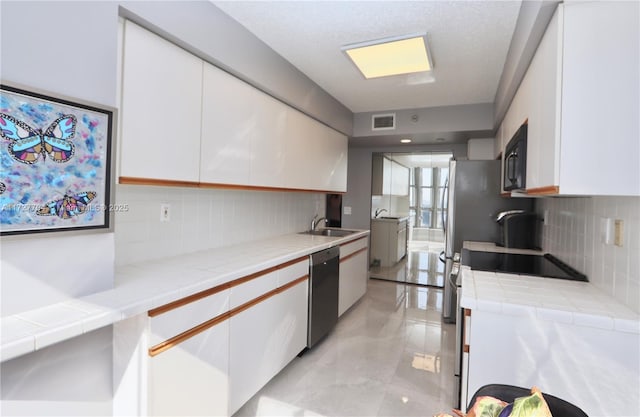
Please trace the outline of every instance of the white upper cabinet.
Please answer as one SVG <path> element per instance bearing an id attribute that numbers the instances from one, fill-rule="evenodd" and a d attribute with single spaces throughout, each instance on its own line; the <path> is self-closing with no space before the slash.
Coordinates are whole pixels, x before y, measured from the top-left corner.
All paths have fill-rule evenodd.
<path id="1" fill-rule="evenodd" d="M 527 168 L 526 183 L 527 189 L 532 190 L 559 184 L 558 174 L 560 135 L 559 127 L 560 117 L 560 98 L 562 59 L 561 53 L 562 49 L 559 36 L 559 22 L 562 12 L 560 7 L 553 17 L 539 45 L 535 55 L 526 74 L 526 79 L 536 90 L 529 95 L 528 110 Z"/>
<path id="2" fill-rule="evenodd" d="M 346 192 L 347 160 L 347 137 L 294 109 L 289 109 L 287 116 L 285 167 L 285 188 Z"/>
<path id="3" fill-rule="evenodd" d="M 135 179 L 134 183 L 158 183 L 150 180 L 161 180 L 178 185 L 185 181 L 199 185 L 293 189 L 336 192 L 346 192 L 347 162 L 347 137 L 237 78 L 136 25 L 127 21 L 125 25 L 122 114 L 121 176 Z"/>
<path id="4" fill-rule="evenodd" d="M 253 88 L 247 84 L 210 64 L 205 63 L 203 75 L 202 122 L 202 140 L 200 152 L 200 182 L 220 184 L 249 184 L 250 169 L 253 137 L 256 133 L 258 120 L 258 107 L 253 100 Z"/>
<path id="5" fill-rule="evenodd" d="M 200 147 L 200 121 L 202 90 L 202 60 L 169 42 L 130 22 L 125 21 L 122 93 L 120 156 L 120 176 L 152 179 L 197 182 L 199 177 Z"/>
<path id="6" fill-rule="evenodd" d="M 640 113 L 639 80 L 640 23 L 637 18 L 640 6 L 638 2 L 573 2 L 560 5 L 549 25 L 501 127 L 503 135 L 509 138 L 525 117 L 528 121 L 527 171 L 526 183 L 527 193 L 545 195 L 640 195 L 640 133 L 638 119 Z"/>
<path id="7" fill-rule="evenodd" d="M 386 195 L 407 196 L 409 193 L 409 168 L 389 159 L 381 154 L 373 155 L 372 164 L 372 195 Z"/>
<path id="8" fill-rule="evenodd" d="M 409 168 L 406 167 L 392 160 L 391 169 L 391 194 L 399 196 L 409 196 Z"/>
<path id="9" fill-rule="evenodd" d="M 640 195 L 640 132 L 638 119 L 640 112 L 640 67 L 639 63 L 640 47 L 640 2 L 590 2 L 565 5 L 562 87 L 560 162 L 560 193 L 611 195 Z"/>

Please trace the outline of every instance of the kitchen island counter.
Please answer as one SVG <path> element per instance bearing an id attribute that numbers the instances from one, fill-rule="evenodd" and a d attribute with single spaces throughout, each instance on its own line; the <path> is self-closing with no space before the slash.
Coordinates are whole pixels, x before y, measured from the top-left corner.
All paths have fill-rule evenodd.
<path id="1" fill-rule="evenodd" d="M 640 316 L 617 300 L 589 282 L 580 282 L 549 278 L 472 270 L 467 266 L 461 266 L 462 282 L 460 305 L 465 309 L 464 322 L 464 335 L 463 380 L 466 371 L 467 390 L 463 390 L 469 397 L 482 386 L 493 382 L 526 387 L 537 386 L 543 391 L 564 399 L 580 407 L 590 416 L 629 415 L 630 410 L 640 409 L 640 401 L 637 394 L 640 389 Z"/>

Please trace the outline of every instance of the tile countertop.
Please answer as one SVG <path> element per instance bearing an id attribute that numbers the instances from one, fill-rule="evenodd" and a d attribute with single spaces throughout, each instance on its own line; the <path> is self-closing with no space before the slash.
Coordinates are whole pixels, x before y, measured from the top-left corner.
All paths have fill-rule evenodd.
<path id="1" fill-rule="evenodd" d="M 0 361 L 5 361 L 137 315 L 167 303 L 249 274 L 260 271 L 327 248 L 359 239 L 369 234 L 369 230 L 357 230 L 356 233 L 343 237 L 332 237 L 301 234 L 291 234 L 253 242 L 191 253 L 174 257 L 127 265 L 116 268 L 115 285 L 113 289 L 76 299 L 72 299 L 15 315 L 2 317 L 0 328 Z"/>
<path id="2" fill-rule="evenodd" d="M 461 266 L 462 286 L 461 306 L 469 309 L 513 315 L 533 315 L 543 320 L 640 334 L 640 315 L 590 283 L 532 276 L 472 270 L 467 266 Z M 483 242 L 463 241 L 463 248 L 475 251 L 543 255 L 542 251 L 501 247 L 492 242 Z"/>
<path id="3" fill-rule="evenodd" d="M 605 293 L 590 283 L 531 276 L 472 270 L 467 266 L 461 266 L 462 284 L 461 306 L 473 310 L 507 314 L 513 316 L 529 316 L 534 315 L 540 320 L 592 327 L 630 333 L 640 334 L 640 315 Z"/>

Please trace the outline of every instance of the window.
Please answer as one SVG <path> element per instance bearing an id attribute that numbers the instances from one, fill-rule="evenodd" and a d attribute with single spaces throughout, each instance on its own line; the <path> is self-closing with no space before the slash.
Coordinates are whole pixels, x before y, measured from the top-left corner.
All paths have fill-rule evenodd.
<path id="1" fill-rule="evenodd" d="M 443 222 L 446 222 L 446 210 L 447 202 L 442 198 L 446 198 L 446 190 L 449 172 L 449 168 L 441 163 L 439 167 L 420 167 L 411 169 L 410 186 L 410 216 L 414 227 L 437 228 L 443 228 Z M 451 153 L 443 156 L 447 160 L 451 157 Z"/>

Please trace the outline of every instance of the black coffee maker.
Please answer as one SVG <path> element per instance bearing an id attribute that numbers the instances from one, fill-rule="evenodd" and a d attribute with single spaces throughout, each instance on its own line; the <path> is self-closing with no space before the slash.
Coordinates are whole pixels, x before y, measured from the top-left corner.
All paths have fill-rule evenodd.
<path id="1" fill-rule="evenodd" d="M 530 249 L 540 249 L 541 245 L 540 238 L 540 225 L 541 221 L 536 213 L 522 210 L 512 210 L 502 212 L 497 215 L 496 220 L 500 227 L 499 242 L 496 242 L 497 245 L 507 248 Z"/>

